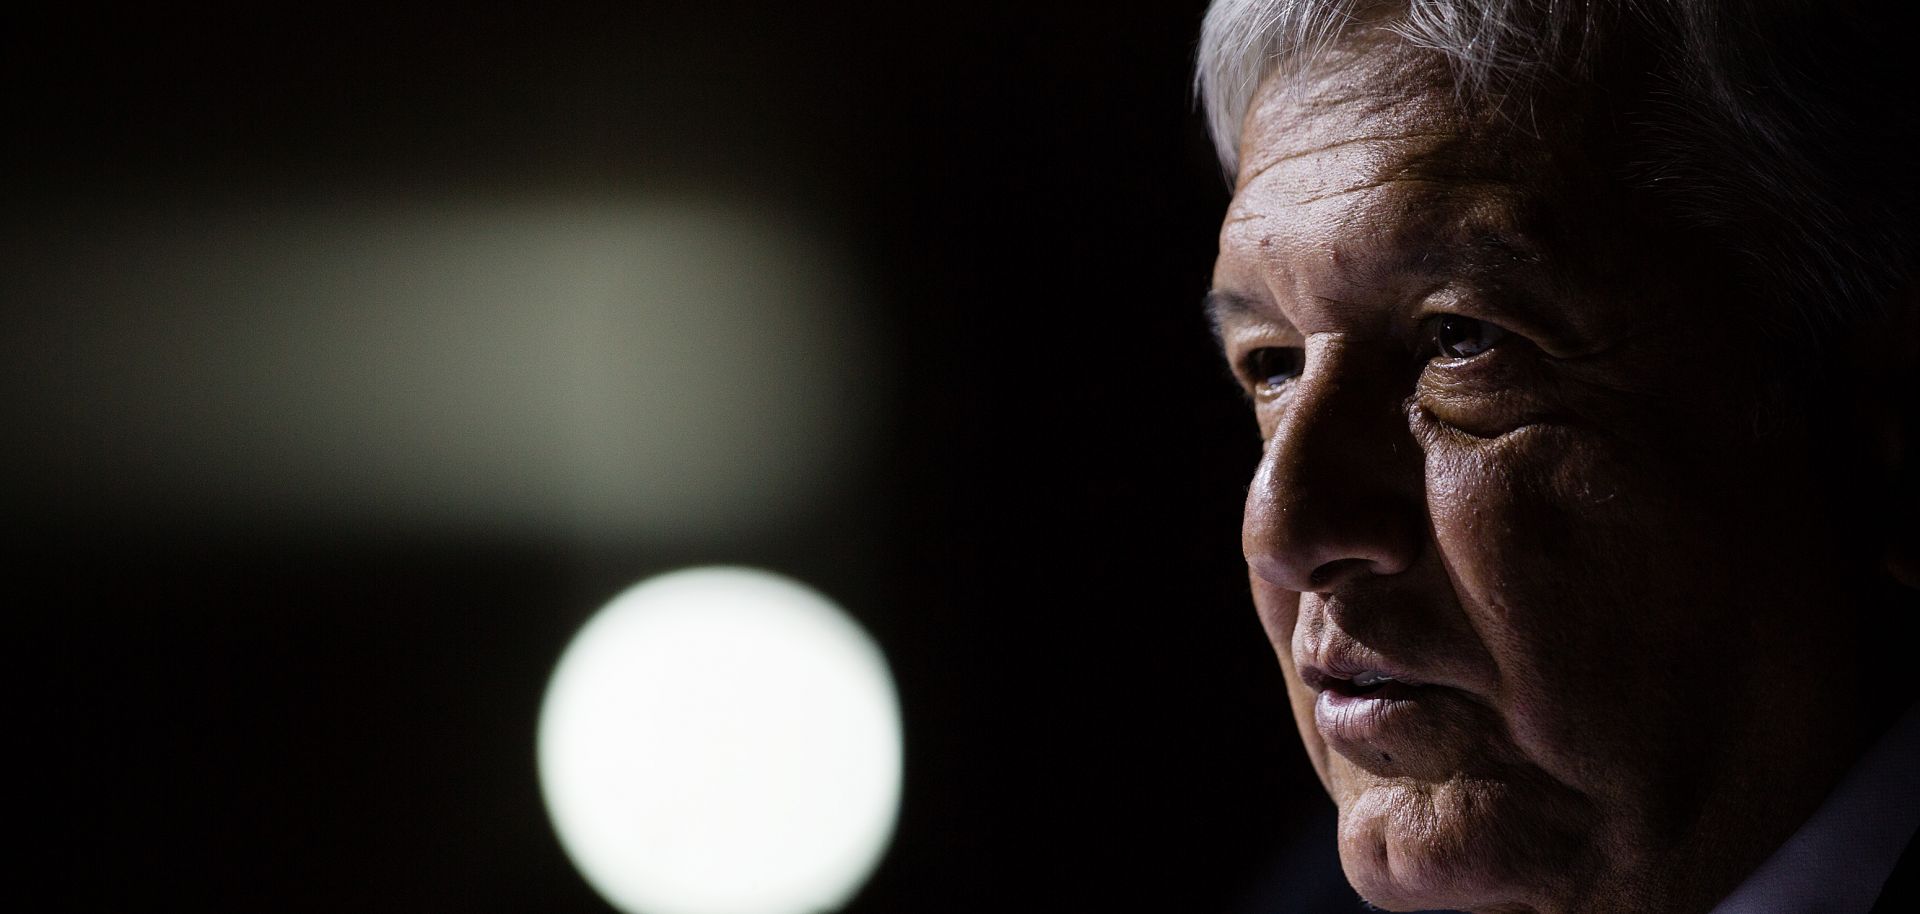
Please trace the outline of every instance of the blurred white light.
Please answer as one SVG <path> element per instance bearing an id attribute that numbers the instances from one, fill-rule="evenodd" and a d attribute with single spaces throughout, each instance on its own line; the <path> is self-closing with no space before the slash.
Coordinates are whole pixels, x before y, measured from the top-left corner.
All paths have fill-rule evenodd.
<path id="1" fill-rule="evenodd" d="M 65 234 L 0 250 L 0 361 L 46 383 L 0 405 L 0 452 L 8 455 L 8 484 L 42 515 L 81 526 L 346 531 L 374 528 L 429 535 L 524 536 L 624 550 L 647 541 L 722 543 L 829 503 L 871 430 L 872 349 L 852 265 L 824 230 L 778 208 L 671 198 L 474 198 L 287 203 L 283 208 L 62 213 Z"/>
<path id="2" fill-rule="evenodd" d="M 638 914 L 802 914 L 837 909 L 858 889 L 879 859 L 893 832 L 901 786 L 902 748 L 897 697 L 881 651 L 856 623 L 821 595 L 791 580 L 754 569 L 713 567 L 686 570 L 653 578 L 621 594 L 587 623 L 564 652 L 550 683 L 539 722 L 538 760 L 547 806 L 563 845 L 588 882 L 616 907 Z"/>

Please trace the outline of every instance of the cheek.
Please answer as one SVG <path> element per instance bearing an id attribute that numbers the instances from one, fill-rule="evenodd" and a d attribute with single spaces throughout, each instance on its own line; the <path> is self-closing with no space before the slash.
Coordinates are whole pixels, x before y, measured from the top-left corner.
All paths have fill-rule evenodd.
<path id="1" fill-rule="evenodd" d="M 1571 522 L 1598 508 L 1598 504 L 1580 504 L 1570 491 L 1580 479 L 1582 488 L 1591 489 L 1592 475 L 1577 454 L 1568 453 L 1563 437 L 1542 426 L 1530 426 L 1491 441 L 1446 433 L 1428 437 L 1425 468 L 1429 515 L 1440 557 L 1457 593 L 1483 636 L 1499 637 L 1513 625 L 1512 611 L 1526 591 L 1558 577 L 1571 555 Z M 1555 569 L 1556 573 L 1542 577 L 1542 569 Z"/>
<path id="2" fill-rule="evenodd" d="M 1564 428 L 1536 424 L 1492 440 L 1455 436 L 1429 441 L 1426 467 L 1430 516 L 1440 557 L 1467 618 L 1491 656 L 1498 678 L 1496 702 L 1517 748 L 1534 762 L 1589 785 L 1615 777 L 1595 754 L 1620 748 L 1619 737 L 1647 724 L 1633 709 L 1647 684 L 1668 685 L 1660 669 L 1658 628 L 1673 617 L 1645 587 L 1649 537 L 1660 535 L 1661 524 L 1643 514 L 1645 488 L 1619 460 Z"/>

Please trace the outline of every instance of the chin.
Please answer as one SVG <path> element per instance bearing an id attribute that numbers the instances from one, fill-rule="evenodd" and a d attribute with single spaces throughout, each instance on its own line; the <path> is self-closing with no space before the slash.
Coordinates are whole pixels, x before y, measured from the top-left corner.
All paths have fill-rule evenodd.
<path id="1" fill-rule="evenodd" d="M 1523 879 L 1515 865 L 1528 854 L 1529 830 L 1511 828 L 1489 815 L 1488 798 L 1475 786 L 1450 783 L 1433 784 L 1397 779 L 1374 783 L 1340 806 L 1339 848 L 1343 869 L 1352 886 L 1368 903 L 1387 911 L 1452 910 L 1484 912 L 1540 909 L 1539 899 L 1524 886 L 1541 883 Z"/>

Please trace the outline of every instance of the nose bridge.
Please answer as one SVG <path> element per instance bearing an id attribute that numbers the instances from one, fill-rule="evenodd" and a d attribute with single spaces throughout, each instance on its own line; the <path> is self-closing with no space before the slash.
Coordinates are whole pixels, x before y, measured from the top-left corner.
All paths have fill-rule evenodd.
<path id="1" fill-rule="evenodd" d="M 1253 572 L 1275 585 L 1298 592 L 1326 591 L 1355 574 L 1398 574 L 1412 564 L 1424 529 L 1417 496 L 1420 465 L 1396 395 L 1383 371 L 1369 371 L 1358 348 L 1336 340 L 1309 347 L 1307 363 L 1280 415 L 1249 490 L 1243 529 L 1243 547 Z"/>

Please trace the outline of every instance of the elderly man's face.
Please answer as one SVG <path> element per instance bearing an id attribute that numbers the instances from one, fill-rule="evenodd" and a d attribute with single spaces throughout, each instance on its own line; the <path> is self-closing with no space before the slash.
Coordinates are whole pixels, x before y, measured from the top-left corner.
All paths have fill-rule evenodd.
<path id="1" fill-rule="evenodd" d="M 1284 85 L 1270 79 L 1245 123 L 1236 193 L 1223 227 L 1212 304 L 1227 358 L 1250 395 L 1266 445 L 1248 497 L 1244 541 L 1257 607 L 1284 668 L 1302 740 L 1339 809 L 1342 861 L 1357 889 L 1382 907 L 1537 911 L 1706 907 L 1791 830 L 1848 756 L 1862 723 L 1846 692 L 1855 630 L 1830 579 L 1840 565 L 1807 467 L 1815 440 L 1793 412 L 1763 408 L 1786 378 L 1770 377 L 1765 317 L 1648 230 L 1573 129 L 1541 139 L 1529 118 L 1566 112 L 1462 112 L 1440 70 L 1403 51 L 1375 47 Z"/>

